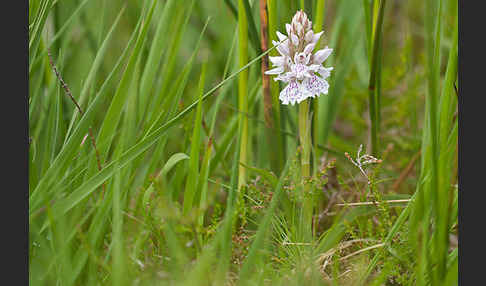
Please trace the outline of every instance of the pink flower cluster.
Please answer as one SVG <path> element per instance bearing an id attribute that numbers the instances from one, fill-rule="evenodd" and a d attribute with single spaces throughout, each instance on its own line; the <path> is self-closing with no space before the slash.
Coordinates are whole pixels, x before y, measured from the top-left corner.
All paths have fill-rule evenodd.
<path id="1" fill-rule="evenodd" d="M 330 76 L 331 67 L 326 68 L 321 65 L 333 51 L 327 47 L 314 53 L 312 53 L 319 39 L 323 32 L 315 34 L 312 29 L 312 23 L 303 11 L 298 11 L 293 18 L 291 24 L 286 24 L 287 36 L 277 31 L 277 35 L 280 42 L 273 41 L 274 46 L 276 46 L 280 56 L 269 58 L 275 68 L 265 72 L 265 74 L 272 75 L 276 75 L 274 81 L 281 81 L 288 84 L 280 93 L 279 99 L 286 105 L 290 103 L 293 105 L 302 101 L 310 97 L 313 98 L 321 94 L 327 94 L 329 85 L 325 79 Z"/>

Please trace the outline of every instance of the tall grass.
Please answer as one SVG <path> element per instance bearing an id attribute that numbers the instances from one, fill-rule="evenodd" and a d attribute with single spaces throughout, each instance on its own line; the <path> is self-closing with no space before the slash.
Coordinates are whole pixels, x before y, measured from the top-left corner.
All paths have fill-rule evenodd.
<path id="1" fill-rule="evenodd" d="M 175 1 L 75 1 L 29 0 L 29 282 L 33 285 L 380 285 L 456 285 L 458 280 L 457 215 L 457 77 L 457 3 L 446 0 L 398 2 L 380 0 L 306 1 L 275 0 Z M 324 65 L 334 67 L 329 82 L 329 94 L 302 103 L 297 107 L 279 105 L 279 94 L 284 86 L 270 78 L 267 86 L 262 78 L 262 58 L 278 54 L 272 43 L 300 7 L 309 14 L 316 32 L 325 30 L 316 50 L 326 46 L 335 49 Z M 344 154 L 354 157 L 360 143 L 369 147 L 364 152 L 382 159 L 380 164 L 366 165 L 362 173 Z M 261 6 L 266 6 L 267 28 L 262 27 Z"/>
<path id="2" fill-rule="evenodd" d="M 248 119 L 248 117 L 244 115 L 248 113 L 248 71 L 244 71 L 238 75 L 238 106 L 240 114 L 239 115 L 240 142 L 240 162 L 244 164 L 248 163 Z M 238 60 L 240 68 L 246 65 L 248 60 L 248 26 L 247 12 L 244 5 L 245 0 L 238 0 Z M 240 165 L 239 169 L 238 182 L 238 190 L 246 181 L 246 171 L 244 167 Z"/>
<path id="3" fill-rule="evenodd" d="M 369 93 L 369 108 L 371 127 L 371 146 L 372 154 L 378 155 L 379 151 L 379 141 L 378 136 L 380 112 L 379 97 L 381 87 L 378 83 L 381 66 L 378 61 L 379 61 L 381 49 L 380 50 L 382 36 L 382 32 L 384 13 L 386 4 L 386 0 L 379 0 L 379 6 L 377 5 L 378 1 L 372 1 L 375 3 L 374 7 L 380 7 L 373 10 L 373 21 L 370 42 L 372 42 L 372 48 L 370 74 L 370 78 L 368 87 Z"/>
<path id="4" fill-rule="evenodd" d="M 279 95 L 280 91 L 278 82 L 270 80 L 270 89 L 272 100 L 272 105 L 274 129 L 274 133 L 273 133 L 275 145 L 272 143 L 276 150 L 274 153 L 276 154 L 272 160 L 276 160 L 274 164 L 276 164 L 275 170 L 277 173 L 281 171 L 283 167 L 283 163 L 286 159 L 286 139 L 284 135 L 281 131 L 285 126 L 285 124 L 281 110 L 281 107 L 279 101 Z M 276 32 L 279 27 L 277 16 L 277 9 L 276 0 L 267 0 L 268 24 L 268 41 L 267 45 L 270 46 L 273 41 L 278 41 Z M 273 51 L 268 55 L 273 56 L 278 56 L 278 51 Z"/>

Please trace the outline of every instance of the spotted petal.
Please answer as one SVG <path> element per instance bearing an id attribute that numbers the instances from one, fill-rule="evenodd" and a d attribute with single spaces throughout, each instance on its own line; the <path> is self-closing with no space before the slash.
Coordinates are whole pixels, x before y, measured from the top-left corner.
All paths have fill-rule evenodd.
<path id="1" fill-rule="evenodd" d="M 322 93 L 323 94 L 327 94 L 328 92 L 329 85 L 326 80 L 323 79 L 315 75 L 314 75 L 310 78 L 305 78 L 302 83 L 302 88 L 304 89 L 304 93 L 308 93 L 309 95 L 307 96 L 313 97 L 318 96 Z"/>
<path id="2" fill-rule="evenodd" d="M 305 99 L 301 89 L 300 84 L 296 81 L 291 81 L 280 93 L 279 99 L 281 100 L 283 105 L 288 105 L 289 103 L 293 105 L 297 102 L 298 103 Z"/>
<path id="3" fill-rule="evenodd" d="M 293 73 L 289 72 L 285 72 L 287 73 L 282 73 L 275 77 L 274 80 L 275 81 L 281 81 L 285 83 L 287 83 L 294 79 Z"/>

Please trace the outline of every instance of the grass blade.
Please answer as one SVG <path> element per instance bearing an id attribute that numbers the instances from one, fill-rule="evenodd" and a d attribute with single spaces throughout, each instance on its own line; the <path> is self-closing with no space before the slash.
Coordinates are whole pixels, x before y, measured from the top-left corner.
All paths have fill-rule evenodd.
<path id="1" fill-rule="evenodd" d="M 192 209 L 197 190 L 197 182 L 199 174 L 199 159 L 201 135 L 202 119 L 202 103 L 201 99 L 204 93 L 204 86 L 205 82 L 206 72 L 207 65 L 204 63 L 201 71 L 199 83 L 199 101 L 197 107 L 192 138 L 190 155 L 189 170 L 184 195 L 183 210 L 183 214 L 187 215 L 190 210 Z"/>

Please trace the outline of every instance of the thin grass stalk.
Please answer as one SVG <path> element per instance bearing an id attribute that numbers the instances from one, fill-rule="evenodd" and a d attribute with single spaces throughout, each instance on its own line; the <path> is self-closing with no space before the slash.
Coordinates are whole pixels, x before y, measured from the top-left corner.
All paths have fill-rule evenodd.
<path id="1" fill-rule="evenodd" d="M 249 16 L 248 22 L 249 33 L 249 37 L 250 43 L 258 54 L 262 53 L 258 36 L 258 32 L 257 32 L 255 24 L 253 21 L 253 19 L 250 6 L 248 0 L 244 0 L 244 6 L 246 10 L 246 12 Z M 237 20 L 238 18 L 238 12 L 235 6 L 232 2 L 232 0 L 224 0 L 231 12 L 234 16 Z"/>
<path id="2" fill-rule="evenodd" d="M 248 71 L 244 70 L 239 74 L 238 81 L 238 102 L 240 114 L 239 115 L 239 124 L 241 128 L 240 157 L 240 162 L 247 164 L 248 154 L 247 155 L 248 147 L 248 120 L 246 116 L 244 116 L 248 111 Z M 241 68 L 247 64 L 248 60 L 248 35 L 247 18 L 244 3 L 245 0 L 238 0 L 238 19 L 239 51 L 239 67 Z M 238 189 L 246 183 L 246 170 L 243 166 L 239 166 Z"/>
<path id="3" fill-rule="evenodd" d="M 246 12 L 248 28 L 249 43 L 252 44 L 257 54 L 261 54 L 263 52 L 259 44 L 260 44 L 260 40 L 259 38 L 257 29 L 254 20 L 252 9 L 249 2 L 251 0 L 244 0 L 243 4 L 244 4 Z"/>
<path id="4" fill-rule="evenodd" d="M 317 0 L 315 12 L 314 17 L 314 24 L 313 29 L 315 33 L 321 32 L 323 27 L 324 22 L 325 8 L 325 0 Z M 322 40 L 322 38 L 320 38 L 316 45 L 316 47 L 320 47 L 320 44 Z"/>
<path id="5" fill-rule="evenodd" d="M 73 96 L 71 91 L 68 86 L 64 81 L 52 60 L 52 57 L 50 52 L 50 48 L 49 47 L 47 48 L 49 63 L 59 81 L 61 86 L 74 104 L 80 115 L 82 116 L 84 113 L 80 106 Z M 95 138 L 91 127 L 89 127 L 89 132 L 88 132 L 90 139 L 91 145 L 92 145 L 95 152 L 98 171 L 101 171 L 102 167 L 102 163 L 101 161 L 99 152 L 97 147 Z M 103 194 L 105 191 L 105 186 L 103 183 Z"/>
<path id="6" fill-rule="evenodd" d="M 113 196 L 113 204 L 112 211 L 113 225 L 112 236 L 113 234 L 112 243 L 114 248 L 113 255 L 113 263 L 112 267 L 113 285 L 124 285 L 124 272 L 125 264 L 124 266 L 123 247 L 123 235 L 122 231 L 123 223 L 122 209 L 121 186 L 121 176 L 122 170 L 119 170 L 114 177 L 114 182 L 112 186 Z"/>
<path id="7" fill-rule="evenodd" d="M 376 92 L 375 99 L 376 97 L 376 126 L 377 134 L 380 134 L 381 118 L 381 87 L 382 59 L 383 55 L 382 46 L 383 45 L 382 41 L 379 41 L 378 44 L 377 66 L 379 66 L 376 77 L 376 84 L 375 88 Z M 375 38 L 378 19 L 380 13 L 381 13 L 379 0 L 373 0 L 373 7 L 372 16 L 373 18 L 371 30 L 371 39 Z M 372 45 L 370 51 L 374 49 L 374 42 L 371 42 Z M 369 59 L 372 64 L 373 59 L 370 55 Z M 382 33 L 382 27 L 380 27 L 380 33 Z"/>
<path id="8" fill-rule="evenodd" d="M 314 160 L 314 166 L 317 166 L 318 160 L 319 157 L 322 153 L 318 147 L 319 137 L 318 139 L 319 130 L 321 127 L 320 121 L 318 120 L 319 114 L 319 100 L 312 100 L 313 109 L 312 128 L 312 132 L 313 148 L 315 153 Z M 314 22 L 313 29 L 316 34 L 322 31 L 324 22 L 325 6 L 325 0 L 317 0 L 314 18 Z M 321 44 L 322 36 L 316 44 L 318 50 Z"/>
<path id="9" fill-rule="evenodd" d="M 379 13 L 377 20 L 376 27 L 376 32 L 373 33 L 373 51 L 371 63 L 372 63 L 369 84 L 368 88 L 369 96 L 369 109 L 371 129 L 371 145 L 372 153 L 375 157 L 379 155 L 378 127 L 377 113 L 378 113 L 377 109 L 376 88 L 377 88 L 376 83 L 377 74 L 378 74 L 381 67 L 379 64 L 379 58 L 380 44 L 382 35 L 382 31 L 384 12 L 386 0 L 381 0 L 380 4 Z"/>
<path id="10" fill-rule="evenodd" d="M 377 65 L 381 68 L 378 68 L 376 78 L 376 115 L 377 127 L 376 127 L 378 136 L 381 132 L 381 120 L 382 92 L 382 75 L 383 57 L 383 44 L 380 40 L 378 50 L 379 48 L 378 55 L 378 61 Z"/>
<path id="11" fill-rule="evenodd" d="M 373 37 L 372 36 L 372 25 L 370 5 L 369 0 L 363 0 L 363 4 L 365 21 L 366 32 L 367 38 L 366 36 L 367 44 L 367 50 L 368 56 L 369 66 L 371 66 L 371 61 L 372 41 Z"/>
<path id="12" fill-rule="evenodd" d="M 200 100 L 204 93 L 204 84 L 206 73 L 207 64 L 203 62 L 199 83 L 199 102 L 197 106 L 195 119 L 192 137 L 191 148 L 190 154 L 189 171 L 185 188 L 184 196 L 183 209 L 183 214 L 187 215 L 192 208 L 197 195 L 196 193 L 198 189 L 197 186 L 198 177 L 200 177 L 199 168 L 200 141 L 202 125 L 202 102 Z"/>
<path id="13" fill-rule="evenodd" d="M 222 158 L 224 151 L 228 141 L 225 142 L 224 137 L 220 140 L 216 140 L 213 135 L 215 129 L 215 125 L 218 118 L 218 114 L 222 104 L 223 100 L 225 99 L 232 87 L 232 85 L 226 85 L 220 92 L 214 103 L 211 108 L 212 114 L 210 115 L 211 119 L 209 130 L 205 127 L 208 137 L 212 139 L 212 146 L 214 149 L 214 159 L 215 165 L 211 161 L 209 174 L 211 174 L 217 165 L 218 160 L 215 158 Z M 231 62 L 231 58 L 233 58 L 233 50 L 236 45 L 237 33 L 235 33 L 233 38 L 233 42 L 228 56 L 223 74 L 223 79 L 225 79 Z M 222 160 L 221 163 L 224 171 L 229 175 L 230 171 L 228 164 L 225 160 Z M 228 126 L 228 130 L 232 130 L 231 126 L 235 125 L 236 126 L 238 119 L 237 117 L 233 117 Z M 225 137 L 227 138 L 226 134 L 230 133 L 226 131 Z M 251 107 L 251 98 L 249 104 Z"/>
<path id="14" fill-rule="evenodd" d="M 372 0 L 373 9 L 372 10 L 372 20 L 371 25 L 372 23 L 371 30 L 371 39 L 374 39 L 376 34 L 376 30 L 378 22 L 378 16 L 379 18 L 381 0 Z"/>
<path id="15" fill-rule="evenodd" d="M 213 138 L 211 134 L 206 145 L 206 150 L 203 158 L 201 170 L 198 182 L 198 187 L 200 194 L 200 205 L 199 203 L 200 212 L 198 220 L 198 226 L 202 229 L 204 222 L 204 217 L 205 213 L 204 211 L 207 207 L 208 202 L 207 198 L 209 169 L 210 169 L 211 158 L 213 146 Z M 200 238 L 202 236 L 199 234 Z M 202 243 L 202 238 L 201 241 Z"/>
<path id="16" fill-rule="evenodd" d="M 272 111 L 274 125 L 277 130 L 274 133 L 276 145 L 272 152 L 278 154 L 275 156 L 277 160 L 275 163 L 276 166 L 274 170 L 279 174 L 283 167 L 283 165 L 286 160 L 286 138 L 280 130 L 283 129 L 284 125 L 282 117 L 279 99 L 279 92 L 280 90 L 278 82 L 271 80 L 270 83 L 270 88 L 272 104 L 273 108 Z M 268 32 L 269 36 L 268 41 L 278 41 L 276 34 L 277 29 L 278 25 L 277 21 L 277 17 L 276 0 L 267 0 L 268 24 Z M 278 52 L 275 50 L 270 53 L 271 56 L 277 56 Z"/>
<path id="17" fill-rule="evenodd" d="M 153 41 L 150 48 L 147 63 L 154 63 L 152 64 L 147 64 L 144 69 L 143 74 L 141 78 L 140 91 L 141 96 L 140 101 L 141 108 L 146 109 L 146 102 L 155 81 L 155 76 L 157 71 L 158 63 L 161 61 L 163 53 L 167 46 L 167 33 L 169 29 L 169 22 L 175 13 L 175 0 L 168 0 L 162 8 L 163 10 L 159 20 Z"/>

